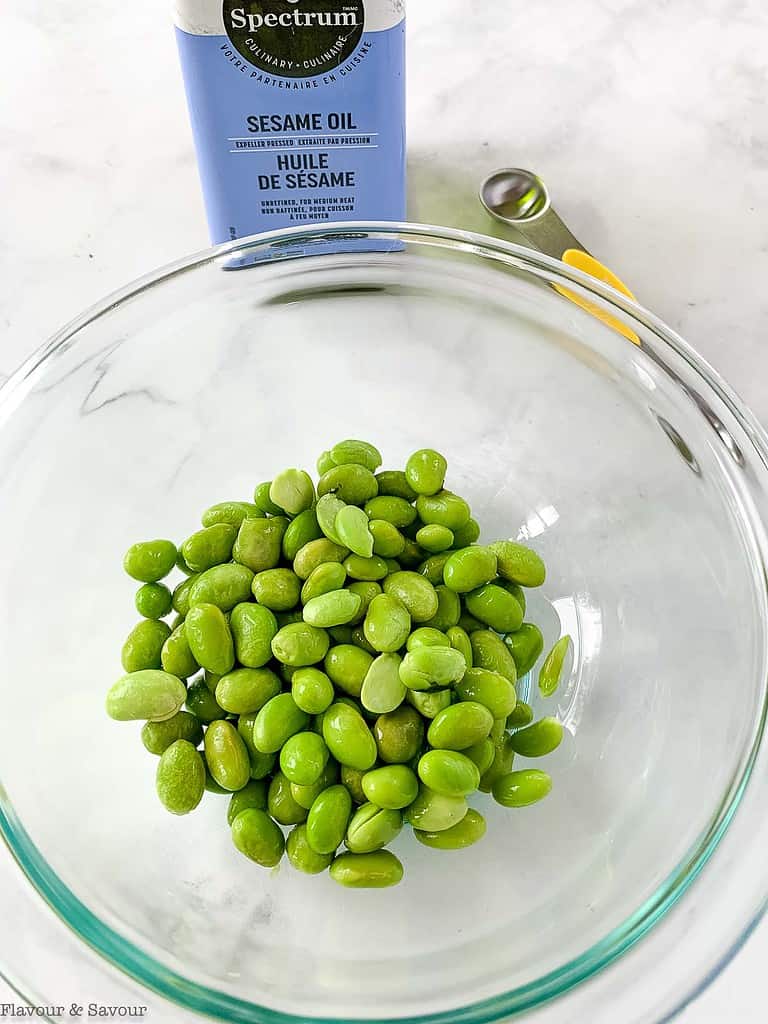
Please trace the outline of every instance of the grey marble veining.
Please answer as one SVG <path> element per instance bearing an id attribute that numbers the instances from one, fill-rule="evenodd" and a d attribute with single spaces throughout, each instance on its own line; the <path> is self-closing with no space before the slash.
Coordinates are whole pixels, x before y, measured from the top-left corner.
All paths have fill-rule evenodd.
<path id="1" fill-rule="evenodd" d="M 576 235 L 631 286 L 640 300 L 676 329 L 715 366 L 768 425 L 766 325 L 768 321 L 768 62 L 768 7 L 760 0 L 554 0 L 519 5 L 506 0 L 411 0 L 408 12 L 410 218 L 498 233 L 475 199 L 479 180 L 490 170 L 507 164 L 531 167 L 548 181 L 555 205 Z M 61 0 L 54 17 L 42 18 L 40 5 L 13 5 L 0 12 L 0 54 L 7 87 L 0 93 L 0 381 L 63 323 L 108 292 L 154 267 L 208 244 L 169 13 L 163 3 L 138 0 L 118 18 L 107 0 L 82 4 Z M 683 1015 L 684 1024 L 763 1020 L 760 984 L 768 939 L 764 925 L 713 988 Z"/>

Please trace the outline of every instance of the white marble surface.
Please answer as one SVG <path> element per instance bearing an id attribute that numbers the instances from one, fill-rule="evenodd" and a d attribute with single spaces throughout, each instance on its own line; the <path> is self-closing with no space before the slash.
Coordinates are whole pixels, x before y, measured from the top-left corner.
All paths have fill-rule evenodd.
<path id="1" fill-rule="evenodd" d="M 484 230 L 488 225 L 475 200 L 477 182 L 487 171 L 504 164 L 526 165 L 546 177 L 561 213 L 584 243 L 621 274 L 645 303 L 692 342 L 768 424 L 766 325 L 768 321 L 768 125 L 766 51 L 768 7 L 760 0 L 556 0 L 534 5 L 497 0 L 411 0 L 409 15 L 409 134 L 411 218 Z M 84 4 L 60 0 L 54 17 L 41 3 L 6 5 L 0 14 L 0 52 L 6 87 L 0 93 L 0 279 L 0 376 L 6 375 L 63 322 L 123 282 L 207 242 L 189 130 L 169 20 L 163 2 L 137 0 L 118 11 L 104 0 Z M 768 925 L 763 925 L 717 982 L 680 1017 L 687 1024 L 764 1020 L 760 981 L 768 948 Z"/>

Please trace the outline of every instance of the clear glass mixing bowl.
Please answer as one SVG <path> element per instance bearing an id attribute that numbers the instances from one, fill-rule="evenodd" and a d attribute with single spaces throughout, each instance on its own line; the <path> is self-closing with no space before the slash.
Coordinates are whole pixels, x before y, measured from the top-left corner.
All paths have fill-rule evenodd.
<path id="1" fill-rule="evenodd" d="M 0 955 L 8 976 L 31 998 L 57 1001 L 50 980 L 57 964 L 104 996 L 131 991 L 175 1021 L 197 1010 L 227 1020 L 277 1023 L 290 1013 L 301 1019 L 487 1021 L 534 1009 L 542 1021 L 660 1020 L 688 999 L 742 939 L 765 897 L 766 499 L 766 438 L 734 396 L 684 343 L 646 311 L 556 261 L 490 238 L 420 226 L 346 225 L 261 236 L 183 260 L 112 297 L 65 329 L 0 390 L 0 520 L 5 538 L 0 576 L 0 648 L 3 654 L 0 823 L 12 855 L 1 859 L 6 913 Z M 326 878 L 259 869 L 234 851 L 225 822 L 226 798 L 208 794 L 197 812 L 180 820 L 167 814 L 153 795 L 155 760 L 141 747 L 137 728 L 106 719 L 103 694 L 119 672 L 119 646 L 133 622 L 132 588 L 120 569 L 122 551 L 137 538 L 186 535 L 212 501 L 250 496 L 253 486 L 287 464 L 311 466 L 322 447 L 346 435 L 371 438 L 395 467 L 415 448 L 433 444 L 449 456 L 451 486 L 469 497 L 486 538 L 525 537 L 546 557 L 550 577 L 530 603 L 552 641 L 561 627 L 575 637 L 574 668 L 551 707 L 564 723 L 567 737 L 549 763 L 555 790 L 542 804 L 512 813 L 482 799 L 489 826 L 485 841 L 459 854 L 426 850 L 404 833 L 394 846 L 406 862 L 406 880 L 392 891 L 345 891 Z M 562 284 L 609 310 L 638 335 L 635 346 L 557 292 Z"/>

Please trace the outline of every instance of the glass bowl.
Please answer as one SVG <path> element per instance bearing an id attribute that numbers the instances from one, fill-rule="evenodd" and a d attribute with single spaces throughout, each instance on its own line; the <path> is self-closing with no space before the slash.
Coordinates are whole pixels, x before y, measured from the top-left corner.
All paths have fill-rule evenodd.
<path id="1" fill-rule="evenodd" d="M 765 898 L 766 438 L 740 402 L 689 347 L 651 315 L 608 288 L 553 260 L 491 238 L 424 226 L 345 225 L 261 235 L 180 261 L 111 297 L 62 331 L 0 390 L 0 481 L 4 555 L 0 584 L 3 713 L 0 717 L 1 827 L 12 856 L 1 859 L 5 897 L 46 959 L 35 966 L 9 927 L 0 941 L 5 972 L 26 995 L 56 1001 L 50 973 L 65 954 L 103 994 L 134 992 L 176 1021 L 199 1011 L 229 1021 L 341 1020 L 489 1021 L 536 1009 L 536 1020 L 659 1021 L 690 998 L 740 942 Z M 404 882 L 390 891 L 350 891 L 282 866 L 265 872 L 234 851 L 226 825 L 226 798 L 208 793 L 197 812 L 179 820 L 167 814 L 154 795 L 155 759 L 140 745 L 139 728 L 106 719 L 103 694 L 120 672 L 119 647 L 134 621 L 133 588 L 121 571 L 122 552 L 137 538 L 190 534 L 212 501 L 250 497 L 255 484 L 287 465 L 312 466 L 322 448 L 347 435 L 373 439 L 395 468 L 417 447 L 436 446 L 449 457 L 449 486 L 469 498 L 486 538 L 523 537 L 544 555 L 550 571 L 544 588 L 530 595 L 530 617 L 544 623 L 547 643 L 562 629 L 574 636 L 574 661 L 556 698 L 544 702 L 526 681 L 537 714 L 557 714 L 567 737 L 548 762 L 555 788 L 542 804 L 512 812 L 481 798 L 489 829 L 485 841 L 459 854 L 427 850 L 404 832 L 394 845 L 407 867 Z M 564 286 L 611 313 L 638 336 L 635 345 L 555 290 Z"/>

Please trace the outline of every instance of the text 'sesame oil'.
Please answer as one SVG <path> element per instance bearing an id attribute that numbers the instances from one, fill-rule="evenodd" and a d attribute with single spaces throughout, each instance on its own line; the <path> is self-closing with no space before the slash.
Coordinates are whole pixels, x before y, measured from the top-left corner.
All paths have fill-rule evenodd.
<path id="1" fill-rule="evenodd" d="M 281 227 L 350 220 L 403 220 L 405 216 L 405 135 L 404 0 L 175 0 L 176 31 L 212 242 L 217 243 Z"/>

